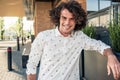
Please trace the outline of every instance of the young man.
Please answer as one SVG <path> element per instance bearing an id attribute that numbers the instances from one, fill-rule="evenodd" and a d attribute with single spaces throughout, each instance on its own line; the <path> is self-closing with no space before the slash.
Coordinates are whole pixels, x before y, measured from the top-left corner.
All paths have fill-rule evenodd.
<path id="1" fill-rule="evenodd" d="M 94 39 L 92 39 L 85 35 L 85 34 L 80 30 L 86 26 L 87 16 L 86 18 L 86 13 L 78 2 L 74 1 L 70 1 L 68 2 L 64 2 L 62 3 L 57 7 L 52 10 L 51 10 L 50 14 L 52 22 L 55 24 L 56 28 L 54 29 L 44 31 L 39 33 L 38 35 L 32 44 L 31 52 L 30 53 L 28 62 L 27 67 L 27 79 L 30 80 L 36 80 L 36 67 L 40 60 L 40 69 L 38 77 L 38 80 L 80 80 L 79 77 L 79 56 L 81 52 L 82 49 L 89 50 L 95 50 L 99 52 L 103 55 L 107 56 L 108 60 L 107 69 L 108 67 L 108 74 L 110 74 L 110 70 L 112 70 L 113 74 L 115 79 L 118 79 L 120 76 L 120 64 L 117 59 L 113 54 L 109 46 L 100 41 L 98 41 Z"/>

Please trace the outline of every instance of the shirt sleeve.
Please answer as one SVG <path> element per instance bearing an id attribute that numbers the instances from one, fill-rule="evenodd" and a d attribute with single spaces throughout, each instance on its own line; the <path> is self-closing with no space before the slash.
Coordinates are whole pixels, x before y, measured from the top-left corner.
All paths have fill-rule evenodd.
<path id="1" fill-rule="evenodd" d="M 82 36 L 84 44 L 84 49 L 87 50 L 96 50 L 97 51 L 103 55 L 104 50 L 108 48 L 111 48 L 109 47 L 111 46 L 107 45 L 101 41 L 99 40 L 93 39 L 89 37 L 83 33 L 83 36 Z"/>
<path id="2" fill-rule="evenodd" d="M 33 42 L 31 46 L 31 50 L 29 55 L 29 59 L 28 60 L 26 73 L 29 75 L 30 74 L 36 74 L 36 69 L 39 62 L 41 58 L 43 51 L 43 40 L 41 35 L 40 32 Z"/>

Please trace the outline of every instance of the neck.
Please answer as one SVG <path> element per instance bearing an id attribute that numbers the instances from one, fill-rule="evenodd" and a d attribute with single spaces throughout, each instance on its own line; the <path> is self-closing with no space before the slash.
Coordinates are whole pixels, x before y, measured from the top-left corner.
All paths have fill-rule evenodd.
<path id="1" fill-rule="evenodd" d="M 59 32 L 65 37 L 67 37 L 71 34 L 67 33 L 63 33 Z"/>
<path id="2" fill-rule="evenodd" d="M 65 33 L 59 30 L 59 31 L 64 37 L 68 37 L 71 33 Z"/>

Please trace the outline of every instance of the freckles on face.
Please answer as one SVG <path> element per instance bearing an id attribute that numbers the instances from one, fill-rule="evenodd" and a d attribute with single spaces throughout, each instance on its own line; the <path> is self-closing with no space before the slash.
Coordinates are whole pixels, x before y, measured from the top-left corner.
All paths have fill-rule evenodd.
<path id="1" fill-rule="evenodd" d="M 63 9 L 61 12 L 60 18 L 60 22 L 59 31 L 62 33 L 68 34 L 68 35 L 74 30 L 75 26 L 75 20 L 73 14 L 68 11 L 67 9 Z"/>

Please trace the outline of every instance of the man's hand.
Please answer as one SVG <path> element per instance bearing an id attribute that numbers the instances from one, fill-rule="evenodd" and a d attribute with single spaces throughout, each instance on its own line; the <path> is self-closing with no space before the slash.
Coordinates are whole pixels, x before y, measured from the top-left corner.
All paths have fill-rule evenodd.
<path id="1" fill-rule="evenodd" d="M 117 56 L 111 55 L 109 55 L 108 58 L 107 68 L 108 70 L 108 74 L 109 76 L 111 72 L 110 71 L 114 72 L 113 73 L 114 78 L 117 79 L 120 77 L 120 64 L 116 57 Z"/>
<path id="2" fill-rule="evenodd" d="M 110 75 L 111 71 L 112 71 L 114 78 L 114 79 L 118 80 L 116 79 L 120 78 L 120 64 L 115 55 L 113 54 L 111 49 L 106 49 L 104 52 L 105 56 L 106 55 L 108 59 L 107 65 L 108 75 Z"/>
<path id="3" fill-rule="evenodd" d="M 36 74 L 29 74 L 31 75 L 27 75 L 27 80 L 36 80 Z"/>

